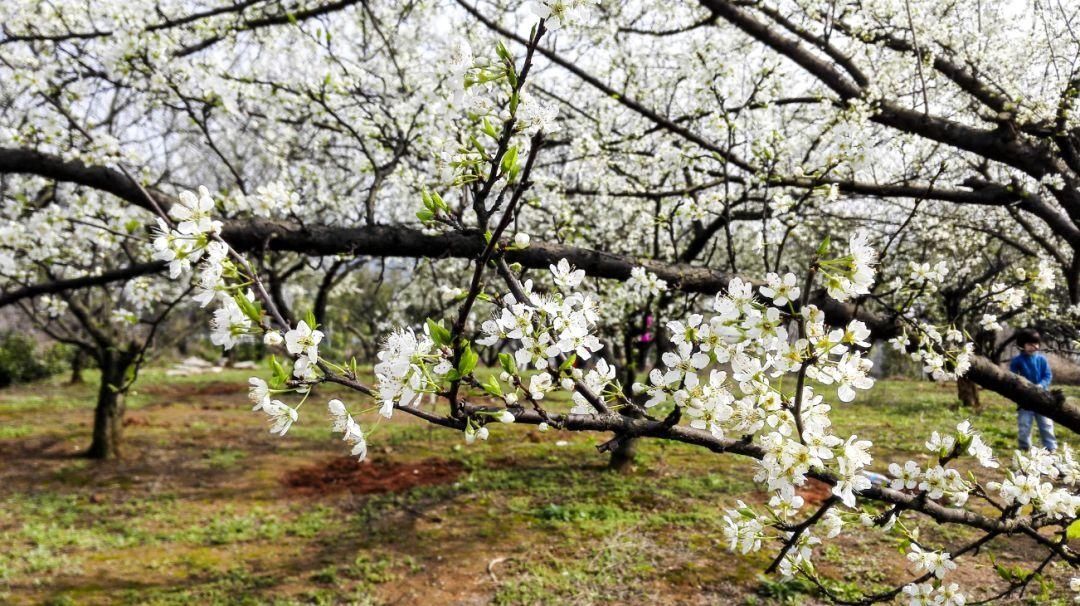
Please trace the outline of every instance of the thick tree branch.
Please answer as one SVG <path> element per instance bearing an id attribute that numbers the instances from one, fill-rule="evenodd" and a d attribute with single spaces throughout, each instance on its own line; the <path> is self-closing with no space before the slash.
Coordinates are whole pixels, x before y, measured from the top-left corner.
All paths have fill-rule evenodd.
<path id="1" fill-rule="evenodd" d="M 227 221 L 221 236 L 238 251 L 286 251 L 319 256 L 346 254 L 380 257 L 477 258 L 486 246 L 480 234 L 466 231 L 431 235 L 410 227 L 377 225 L 356 227 L 305 225 L 262 219 Z M 671 288 L 686 292 L 712 294 L 722 291 L 733 276 L 728 273 L 689 264 L 672 264 L 650 259 L 641 259 L 598 250 L 553 243 L 537 242 L 524 249 L 506 251 L 505 260 L 530 268 L 546 268 L 564 258 L 592 277 L 627 281 L 635 267 L 643 267 L 668 282 Z M 143 208 L 150 206 L 136 183 L 114 170 L 61 159 L 38 152 L 0 148 L 0 173 L 28 173 L 89 186 L 111 193 Z M 1080 409 L 1066 401 L 1059 391 L 1048 392 L 993 364 L 989 359 L 973 356 L 973 365 L 966 378 L 1054 421 L 1080 434 Z M 871 327 L 875 339 L 888 339 L 903 329 L 899 319 L 884 317 L 819 295 L 810 301 L 824 310 L 831 325 L 842 325 L 856 317 Z M 1 299 L 8 303 L 31 296 L 109 282 L 99 277 L 76 278 L 87 282 L 63 288 L 45 284 L 28 287 L 33 294 L 18 296 L 10 292 Z M 158 191 L 149 191 L 163 208 L 170 206 L 174 199 Z M 129 268 L 117 271 L 115 281 L 140 275 Z"/>

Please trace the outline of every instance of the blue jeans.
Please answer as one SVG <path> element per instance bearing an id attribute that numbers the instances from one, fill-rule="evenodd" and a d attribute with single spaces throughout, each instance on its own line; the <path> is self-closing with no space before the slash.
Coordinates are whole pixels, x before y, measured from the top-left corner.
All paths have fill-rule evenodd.
<path id="1" fill-rule="evenodd" d="M 1041 440 L 1043 445 L 1047 450 L 1052 451 L 1056 450 L 1056 440 L 1053 431 L 1053 420 L 1029 410 L 1018 409 L 1019 448 L 1024 451 L 1030 450 L 1031 446 L 1030 436 L 1033 422 L 1037 423 Z"/>

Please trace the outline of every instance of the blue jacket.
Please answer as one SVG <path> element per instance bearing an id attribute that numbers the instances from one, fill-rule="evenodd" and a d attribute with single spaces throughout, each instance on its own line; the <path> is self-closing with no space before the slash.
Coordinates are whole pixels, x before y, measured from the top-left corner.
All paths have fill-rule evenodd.
<path id="1" fill-rule="evenodd" d="M 1011 360 L 1010 367 L 1010 371 L 1024 377 L 1029 381 L 1036 384 L 1045 389 L 1048 388 L 1052 379 L 1052 374 L 1047 359 L 1039 353 L 1029 354 L 1021 352 Z"/>

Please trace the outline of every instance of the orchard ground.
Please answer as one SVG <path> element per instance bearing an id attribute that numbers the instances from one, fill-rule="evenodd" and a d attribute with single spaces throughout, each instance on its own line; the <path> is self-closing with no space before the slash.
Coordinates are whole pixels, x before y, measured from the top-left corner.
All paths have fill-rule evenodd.
<path id="1" fill-rule="evenodd" d="M 429 426 L 400 412 L 369 435 L 370 463 L 358 464 L 343 457 L 348 447 L 329 431 L 325 403 L 334 390 L 324 390 L 301 408 L 301 419 L 284 438 L 268 435 L 262 415 L 251 413 L 246 397 L 246 371 L 175 378 L 153 369 L 145 372 L 128 404 L 124 454 L 119 461 L 92 462 L 76 456 L 89 442 L 94 383 L 70 387 L 59 380 L 0 391 L 0 602 L 64 604 L 339 604 L 476 604 L 619 603 L 730 604 L 818 603 L 823 601 L 807 583 L 762 576 L 774 548 L 749 557 L 729 554 L 722 536 L 722 513 L 739 499 L 760 504 L 768 497 L 754 481 L 752 461 L 669 442 L 643 441 L 637 467 L 625 476 L 608 472 L 595 447 L 609 436 L 537 431 L 534 427 L 494 425 L 489 442 L 466 446 L 460 433 Z M 875 441 L 873 470 L 884 473 L 890 461 L 928 460 L 922 445 L 932 430 L 948 430 L 969 416 L 997 452 L 1005 452 L 1015 440 L 1015 406 L 984 391 L 982 413 L 955 409 L 955 385 L 888 379 L 850 404 L 833 406 L 838 435 L 852 432 Z M 836 592 L 849 597 L 911 578 L 901 539 L 849 525 L 840 539 L 828 541 L 814 561 L 834 579 Z M 1025 595 L 1004 603 L 1066 604 L 1070 571 L 1053 566 L 1030 584 Z M 1040 553 L 1027 538 L 997 539 L 985 550 L 1002 569 L 1033 568 Z M 989 557 L 965 558 L 951 580 L 985 591 L 1002 585 Z M 957 546 L 972 534 L 923 522 L 923 538 L 940 547 Z M 807 500 L 821 499 L 821 487 L 809 488 Z M 369 429 L 377 418 L 370 412 L 359 417 Z M 340 393 L 355 412 L 359 398 Z M 1062 430 L 1061 440 L 1078 442 Z"/>

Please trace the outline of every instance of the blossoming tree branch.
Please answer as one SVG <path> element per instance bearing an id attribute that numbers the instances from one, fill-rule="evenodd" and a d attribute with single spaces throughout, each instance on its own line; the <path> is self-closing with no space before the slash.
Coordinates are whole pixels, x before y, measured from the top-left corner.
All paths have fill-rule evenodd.
<path id="1" fill-rule="evenodd" d="M 873 437 L 837 433 L 829 413 L 873 387 L 871 349 L 884 346 L 915 362 L 929 378 L 979 385 L 1080 432 L 1080 408 L 1000 367 L 1004 327 L 1037 323 L 1062 353 L 1076 349 L 1080 299 L 1080 165 L 1077 150 L 1074 8 L 1036 9 L 1001 0 L 964 8 L 919 0 L 809 6 L 798 2 L 599 3 L 576 1 L 411 3 L 246 1 L 198 11 L 187 6 L 27 1 L 0 18 L 0 175 L 4 206 L 0 304 L 12 305 L 48 334 L 91 351 L 104 373 L 94 440 L 99 455 L 116 451 L 125 392 L 171 311 L 183 304 L 208 310 L 210 341 L 224 350 L 257 341 L 273 354 L 269 371 L 249 379 L 254 411 L 285 439 L 293 423 L 324 423 L 362 460 L 374 430 L 357 419 L 410 415 L 478 441 L 510 424 L 607 434 L 601 450 L 626 459 L 639 439 L 667 439 L 700 446 L 703 454 L 748 457 L 770 498 L 762 508 L 741 504 L 726 514 L 725 539 L 735 552 L 770 551 L 770 573 L 804 577 L 839 603 L 961 604 L 1017 596 L 1050 563 L 1080 564 L 1068 541 L 1076 534 L 1078 465 L 1070 448 L 994 453 L 973 421 L 929 431 L 926 464 L 910 460 L 873 474 Z M 823 542 L 866 530 L 893 534 L 904 539 L 913 575 L 886 591 L 850 597 L 813 564 Z M 374 382 L 328 323 L 336 293 L 370 295 L 371 267 L 399 258 L 418 259 L 392 306 L 370 325 Z M 958 562 L 1003 537 L 1021 537 L 1045 554 L 1037 569 L 1003 576 L 997 588 L 962 587 L 953 577 Z M 923 539 L 920 523 L 966 526 L 976 538 L 952 545 Z M 812 507 L 797 493 L 811 478 L 830 487 L 827 500 Z M 348 387 L 349 397 L 323 398 L 326 383 Z M 641 355 L 641 334 L 656 334 L 653 355 Z M 964 458 L 982 470 L 979 477 L 959 471 Z"/>

